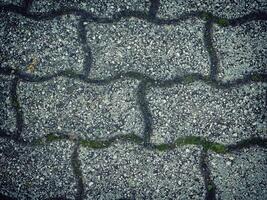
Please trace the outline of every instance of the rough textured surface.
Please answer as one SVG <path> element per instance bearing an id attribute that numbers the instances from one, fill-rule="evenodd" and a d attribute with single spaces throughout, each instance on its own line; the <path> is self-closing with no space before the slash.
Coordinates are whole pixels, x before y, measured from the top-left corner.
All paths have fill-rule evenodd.
<path id="1" fill-rule="evenodd" d="M 92 13 L 98 16 L 106 17 L 110 17 L 114 15 L 114 13 L 116 13 L 125 10 L 129 10 L 146 11 L 147 13 L 149 6 L 149 0 L 133 0 L 129 1 L 125 0 L 89 0 L 91 1 L 83 0 L 76 0 L 60 1 L 46 0 L 48 1 L 39 0 L 35 0 L 32 5 L 31 10 L 31 11 L 36 12 L 46 12 L 56 10 L 74 8 L 82 9 Z"/>
<path id="2" fill-rule="evenodd" d="M 266 153 L 266 149 L 251 149 L 247 150 L 243 150 L 230 155 L 216 155 L 212 154 L 210 159 L 212 172 L 213 170 L 212 176 L 218 189 L 218 198 L 223 199 L 239 199 L 246 200 L 253 199 L 257 200 L 260 199 L 264 199 L 267 195 L 267 175 L 266 168 L 267 164 Z"/>
<path id="3" fill-rule="evenodd" d="M 9 131 L 11 132 L 16 130 L 16 123 L 14 109 L 12 108 L 12 104 L 10 92 L 12 83 L 12 79 L 14 78 L 10 77 L 0 76 L 0 120 L 0 129 L 4 130 L 4 129 Z"/>
<path id="4" fill-rule="evenodd" d="M 185 147 L 174 151 L 164 152 L 145 150 L 138 145 L 117 143 L 107 149 L 90 151 L 82 148 L 80 154 L 81 155 L 82 167 L 86 181 L 86 195 L 88 199 L 123 199 L 127 198 L 134 199 L 163 199 L 167 197 L 173 199 L 181 198 L 182 199 L 202 199 L 205 195 L 199 191 L 203 191 L 204 186 L 198 166 L 199 160 L 199 152 L 197 148 Z"/>
<path id="5" fill-rule="evenodd" d="M 267 10 L 267 4 L 265 0 L 260 0 L 258 1 L 250 0 L 245 1 L 237 0 L 185 0 L 161 0 L 161 4 L 159 8 L 159 13 L 157 14 L 161 17 L 174 17 L 178 16 L 183 13 L 193 12 L 198 11 L 206 11 L 210 12 L 215 15 L 219 15 L 220 17 L 233 18 L 242 16 L 251 12 L 262 10 Z"/>
<path id="6" fill-rule="evenodd" d="M 72 171 L 70 163 L 70 159 L 72 144 L 68 142 L 59 142 L 51 144 L 52 145 L 31 147 L 16 144 L 16 143 L 2 139 L 0 141 L 0 163 L 1 171 L 0 169 L 1 183 L 0 188 L 1 192 L 15 198 L 22 199 L 43 199 L 56 196 L 61 197 L 66 197 L 72 199 L 74 199 L 76 189 L 75 186 L 75 180 L 72 174 Z M 58 164 L 63 163 L 65 164 Z"/>
<path id="7" fill-rule="evenodd" d="M 151 110 L 153 121 L 153 132 L 152 139 L 154 143 L 171 142 L 180 137 L 195 135 L 196 136 L 203 136 L 213 141 L 226 143 L 227 144 L 254 136 L 266 137 L 266 130 L 265 109 L 266 101 L 265 97 L 267 84 L 252 84 L 230 89 L 217 89 L 200 82 L 195 82 L 187 85 L 181 85 L 168 88 L 154 88 L 149 91 L 147 96 Z"/>
<path id="8" fill-rule="evenodd" d="M 252 199 L 267 200 L 266 152 L 267 144 L 266 129 L 267 125 L 266 116 L 267 63 L 266 36 L 267 5 L 265 0 L 252 1 L 230 0 L 172 0 L 89 0 L 62 0 L 58 1 L 42 0 L 0 1 L 0 200 L 14 200 L 27 199 L 63 200 L 72 199 L 78 200 L 101 199 L 105 200 L 134 199 L 151 199 L 155 200 L 182 199 L 214 200 L 218 199 Z"/>
<path id="9" fill-rule="evenodd" d="M 111 76 L 120 72 L 134 71 L 151 76 L 154 78 L 169 79 L 178 75 L 182 75 L 186 73 L 200 73 L 206 76 L 209 72 L 209 68 L 208 55 L 203 46 L 203 23 L 201 20 L 193 19 L 188 20 L 177 25 L 156 25 L 150 22 L 134 18 L 124 19 L 112 24 L 104 24 L 90 23 L 86 25 L 88 41 L 92 46 L 92 51 L 93 59 L 91 76 L 99 78 Z"/>
<path id="10" fill-rule="evenodd" d="M 267 40 L 267 23 L 264 21 L 256 21 L 258 22 L 248 23 L 238 27 L 228 27 L 222 28 L 217 26 L 215 27 L 214 36 L 215 46 L 218 52 L 219 56 L 220 63 L 219 70 L 219 78 L 226 80 L 230 80 L 244 77 L 244 75 L 253 73 L 258 72 L 263 72 L 267 73 L 267 67 L 266 63 L 267 57 L 267 45 L 265 41 Z"/>
<path id="11" fill-rule="evenodd" d="M 33 84 L 25 83 L 21 83 L 19 87 L 19 92 L 20 100 L 25 119 L 25 124 L 26 128 L 22 134 L 24 139 L 33 139 L 49 133 L 53 133 L 79 135 L 89 139 L 104 138 L 108 138 L 120 134 L 124 134 L 131 133 L 140 134 L 142 129 L 142 118 L 141 114 L 138 110 L 138 105 L 136 105 L 136 95 L 137 81 L 124 80 L 112 83 L 106 86 L 101 86 L 87 85 L 77 80 L 63 78 L 59 77 L 48 82 Z"/>
<path id="12" fill-rule="evenodd" d="M 20 5 L 22 1 L 20 0 L 1 0 L 0 2 L 0 6 L 2 4 L 3 5 L 7 4 L 11 4 L 11 3 L 15 5 Z"/>
<path id="13" fill-rule="evenodd" d="M 1 51 L 3 52 L 5 59 L 1 65 L 4 67 L 10 67 L 19 69 L 28 72 L 40 75 L 44 75 L 57 72 L 61 70 L 69 69 L 78 70 L 76 71 L 82 70 L 83 57 L 83 53 L 79 44 L 79 40 L 77 36 L 77 18 L 73 16 L 67 16 L 57 17 L 52 20 L 46 21 L 36 21 L 28 19 L 12 13 L 4 14 L 0 20 L 3 21 L 1 27 L 5 27 L 1 36 L 0 41 L 2 45 Z M 33 64 L 33 70 L 30 69 L 30 64 Z"/>

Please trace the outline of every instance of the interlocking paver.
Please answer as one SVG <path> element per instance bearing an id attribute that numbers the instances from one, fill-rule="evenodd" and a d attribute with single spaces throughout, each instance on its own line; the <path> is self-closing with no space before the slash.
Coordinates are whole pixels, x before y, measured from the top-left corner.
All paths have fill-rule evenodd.
<path id="1" fill-rule="evenodd" d="M 210 158 L 212 174 L 212 176 L 216 185 L 218 193 L 218 199 L 238 199 L 247 200 L 251 199 L 260 200 L 264 199 L 267 195 L 267 178 L 266 167 L 267 163 L 266 154 L 266 149 L 258 148 L 253 148 L 251 149 L 245 149 L 228 155 L 218 155 L 212 154 Z"/>
<path id="2" fill-rule="evenodd" d="M 167 196 L 172 199 L 202 199 L 204 195 L 203 191 L 204 185 L 201 173 L 198 167 L 199 161 L 199 148 L 185 147 L 173 151 L 163 152 L 146 150 L 139 146 L 128 143 L 116 143 L 107 149 L 97 150 L 90 150 L 82 148 L 80 152 L 86 187 L 86 193 L 87 199 L 137 199 L 163 199 Z"/>
<path id="3" fill-rule="evenodd" d="M 106 17 L 110 17 L 114 15 L 116 13 L 124 10 L 128 10 L 141 11 L 148 12 L 149 6 L 149 0 L 134 0 L 130 1 L 124 0 L 92 0 L 88 1 L 84 0 L 76 0 L 60 1 L 46 0 L 48 1 L 38 0 L 34 0 L 32 6 L 30 10 L 33 12 L 47 12 L 56 10 L 73 8 L 80 9 L 90 12 L 98 16 Z"/>
<path id="4" fill-rule="evenodd" d="M 18 88 L 21 105 L 25 118 L 25 128 L 22 134 L 25 139 L 28 140 L 52 133 L 69 134 L 91 139 L 102 138 L 109 138 L 115 135 L 133 133 L 141 135 L 143 124 L 142 117 L 136 102 L 136 90 L 138 81 L 125 80 L 114 82 L 106 86 L 90 85 L 77 80 L 69 79 L 59 77 L 47 82 L 41 83 L 21 83 Z"/>
<path id="5" fill-rule="evenodd" d="M 16 5 L 20 5 L 21 4 L 21 0 L 1 0 L 0 3 L 0 5 L 12 4 Z"/>
<path id="6" fill-rule="evenodd" d="M 176 25 L 159 25 L 139 19 L 133 18 L 129 19 L 123 19 L 118 22 L 110 24 L 86 23 L 87 35 L 88 41 L 92 47 L 92 67 L 90 76 L 98 78 L 111 76 L 121 72 L 134 71 L 151 76 L 154 78 L 169 79 L 178 75 L 182 75 L 188 73 L 200 73 L 207 76 L 209 72 L 209 67 L 208 54 L 204 48 L 203 39 L 203 21 L 195 19 L 191 19 Z"/>
<path id="7" fill-rule="evenodd" d="M 12 101 L 11 97 L 10 92 L 12 85 L 12 80 L 14 77 L 13 78 L 11 77 L 0 76 L 0 119 L 0 130 L 8 130 L 8 132 L 14 132 L 16 129 L 16 122 L 15 113 L 12 107 Z M 14 101 L 13 104 L 15 103 Z"/>
<path id="8" fill-rule="evenodd" d="M 254 22 L 249 22 L 237 27 L 223 27 L 215 26 L 214 33 L 214 43 L 216 48 L 218 52 L 219 64 L 219 72 L 218 77 L 226 81 L 244 77 L 244 75 L 251 74 L 258 72 L 262 72 L 267 73 L 267 67 L 266 63 L 267 57 L 267 45 L 265 41 L 267 40 L 267 36 L 266 32 L 267 28 L 267 23 L 264 21 L 258 21 Z"/>
<path id="9" fill-rule="evenodd" d="M 3 22 L 1 26 L 3 30 L 3 34 L 0 40 L 2 44 L 1 50 L 5 58 L 3 63 L 1 65 L 4 67 L 10 67 L 19 69 L 23 71 L 40 75 L 52 74 L 61 70 L 70 69 L 81 71 L 83 68 L 83 52 L 81 47 L 79 44 L 79 40 L 77 34 L 77 18 L 72 15 L 59 17 L 51 20 L 43 21 L 34 21 L 13 13 L 6 13 L 0 20 Z"/>
<path id="10" fill-rule="evenodd" d="M 12 197 L 23 200 L 26 199 L 44 199 L 58 196 L 59 197 L 65 197 L 69 199 L 74 199 L 77 190 L 75 180 L 72 171 L 70 159 L 73 147 L 71 143 L 62 141 L 53 143 L 49 145 L 32 147 L 21 145 L 9 140 L 1 139 L 0 142 L 0 168 L 1 166 L 0 175 L 1 179 L 0 190 L 3 193 Z"/>
<path id="11" fill-rule="evenodd" d="M 266 102 L 265 96 L 266 92 L 266 84 L 257 83 L 226 89 L 219 89 L 202 82 L 195 82 L 190 84 L 174 86 L 170 88 L 153 88 L 149 91 L 147 96 L 151 110 L 153 121 L 153 126 L 152 141 L 156 143 L 161 143 L 172 142 L 179 137 L 190 136 L 202 136 L 216 142 L 231 143 L 254 136 L 266 137 L 266 128 L 265 111 L 264 106 Z"/>
<path id="12" fill-rule="evenodd" d="M 78 0 L 56 1 L 25 0 L 21 1 L 0 1 L 0 142 L 0 199 L 118 199 L 247 199 L 266 199 L 265 150 L 267 146 L 266 131 L 266 88 L 265 51 L 267 6 L 264 0 L 250 1 L 202 1 L 136 0 L 132 1 L 98 0 L 88 1 Z"/>
<path id="13" fill-rule="evenodd" d="M 239 17 L 249 13 L 261 10 L 263 11 L 267 9 L 267 5 L 266 1 L 262 0 L 257 1 L 251 0 L 244 1 L 236 0 L 181 0 L 161 0 L 161 2 L 158 13 L 158 16 L 166 18 L 176 17 L 184 13 L 200 11 L 207 11 L 213 14 L 221 17 L 232 18 Z"/>

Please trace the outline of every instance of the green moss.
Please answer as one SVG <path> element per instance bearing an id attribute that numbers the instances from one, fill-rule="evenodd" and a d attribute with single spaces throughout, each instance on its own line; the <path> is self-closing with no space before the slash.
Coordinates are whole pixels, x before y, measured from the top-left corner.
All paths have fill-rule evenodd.
<path id="1" fill-rule="evenodd" d="M 217 153 L 226 153 L 226 147 L 224 145 L 220 144 L 215 143 L 217 144 L 213 144 L 210 146 L 210 150 L 212 150 Z"/>
<path id="2" fill-rule="evenodd" d="M 175 148 L 175 145 L 169 144 L 158 144 L 160 145 L 156 145 L 155 148 L 160 151 L 164 151 L 169 150 Z"/>
<path id="3" fill-rule="evenodd" d="M 12 103 L 11 101 L 13 107 L 17 108 L 21 107 L 20 106 L 19 102 L 17 98 L 12 99 Z"/>
<path id="4" fill-rule="evenodd" d="M 225 146 L 221 144 L 209 142 L 200 137 L 194 136 L 188 136 L 188 137 L 176 139 L 175 143 L 177 146 L 186 145 L 199 145 L 203 146 L 203 148 L 207 150 L 211 150 L 218 153 L 226 153 L 227 150 Z"/>
<path id="5" fill-rule="evenodd" d="M 222 18 L 221 18 L 217 20 L 217 24 L 220 26 L 223 26 L 224 27 L 229 25 L 229 20 Z"/>
<path id="6" fill-rule="evenodd" d="M 213 186 L 209 184 L 207 187 L 208 191 L 212 191 L 213 190 Z"/>
<path id="7" fill-rule="evenodd" d="M 259 82 L 264 80 L 263 76 L 262 76 L 259 74 L 254 74 L 251 76 L 251 80 L 254 81 Z"/>
<path id="8" fill-rule="evenodd" d="M 80 143 L 83 147 L 86 147 L 95 149 L 99 149 L 108 147 L 110 144 L 110 142 L 108 141 L 104 141 L 88 140 L 81 140 Z"/>
<path id="9" fill-rule="evenodd" d="M 45 136 L 47 142 L 51 142 L 62 139 L 60 137 L 53 134 L 49 134 Z"/>
<path id="10" fill-rule="evenodd" d="M 195 80 L 195 76 L 193 75 L 189 75 L 185 77 L 183 81 L 187 84 L 190 83 L 194 82 Z"/>
<path id="11" fill-rule="evenodd" d="M 142 138 L 138 136 L 133 134 L 128 134 L 130 135 L 124 135 L 121 137 L 122 139 L 127 141 L 131 141 L 135 143 L 140 144 L 143 142 Z"/>
<path id="12" fill-rule="evenodd" d="M 70 69 L 66 69 L 64 72 L 64 75 L 69 76 L 74 76 L 78 74 L 74 71 L 75 70 Z"/>
<path id="13" fill-rule="evenodd" d="M 175 142 L 175 144 L 179 146 L 183 145 L 192 144 L 198 145 L 201 144 L 201 138 L 196 136 L 187 136 L 189 137 L 181 138 L 177 139 Z"/>
<path id="14" fill-rule="evenodd" d="M 211 13 L 205 12 L 204 12 L 201 17 L 203 18 L 201 19 L 208 20 L 209 20 L 213 18 L 213 15 Z"/>
<path id="15" fill-rule="evenodd" d="M 44 143 L 43 139 L 41 137 L 40 139 L 36 139 L 33 143 L 33 145 L 43 145 Z"/>

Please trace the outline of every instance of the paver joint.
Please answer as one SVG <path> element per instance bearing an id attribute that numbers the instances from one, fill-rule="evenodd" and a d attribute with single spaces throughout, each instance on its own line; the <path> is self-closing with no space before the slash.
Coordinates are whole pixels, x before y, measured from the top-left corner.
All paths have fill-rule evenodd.
<path id="1" fill-rule="evenodd" d="M 172 2 L 165 0 L 135 1 L 131 4 L 126 1 L 104 1 L 103 9 L 97 1 L 88 6 L 86 1 L 63 1 L 62 2 L 25 0 L 11 3 L 4 1 L 0 6 L 0 17 L 8 21 L 0 26 L 1 55 L 0 78 L 1 97 L 0 134 L 0 155 L 4 157 L 0 163 L 3 186 L 0 186 L 0 198 L 5 199 L 134 199 L 210 199 L 231 198 L 244 199 L 237 189 L 233 195 L 226 181 L 220 179 L 229 176 L 228 171 L 239 174 L 236 168 L 247 162 L 242 153 L 248 154 L 251 162 L 247 163 L 248 169 L 252 168 L 248 173 L 257 186 L 248 191 L 242 191 L 253 198 L 262 199 L 266 198 L 267 175 L 257 171 L 264 179 L 258 183 L 255 177 L 251 175 L 255 160 L 266 167 L 266 160 L 262 154 L 266 153 L 267 140 L 266 135 L 266 49 L 263 43 L 266 39 L 267 13 L 263 10 L 253 10 L 240 16 L 221 16 L 222 12 L 204 10 L 206 4 L 200 2 L 199 9 L 194 3 L 186 5 L 190 11 L 174 14 L 173 8 L 182 8 L 178 0 L 172 8 Z M 25 183 L 17 183 L 8 175 L 12 170 L 21 175 L 20 165 L 5 164 L 16 158 L 26 166 L 25 158 L 17 156 L 21 153 L 30 160 L 35 160 L 34 154 L 42 156 L 42 151 L 54 155 L 44 161 L 38 159 L 28 165 L 38 172 L 38 166 L 44 167 L 39 180 L 42 186 L 34 185 L 34 180 L 27 175 Z M 58 169 L 52 162 L 63 162 L 64 167 Z M 222 171 L 222 159 L 226 159 L 227 171 Z M 68 175 L 60 183 L 54 183 L 64 175 L 64 169 Z M 50 193 L 46 194 L 41 189 L 50 182 L 48 189 Z M 53 172 L 58 179 L 50 180 L 41 177 L 53 176 Z M 235 42 L 240 34 L 244 34 L 245 39 Z M 52 167 L 47 169 L 43 166 L 46 162 Z M 41 41 L 39 29 L 44 31 Z M 181 183 L 176 177 L 184 181 L 185 187 Z M 31 189 L 38 194 L 30 195 Z M 20 184 L 15 190 L 12 185 Z M 54 188 L 61 188 L 65 194 Z M 255 152 L 255 158 L 249 151 Z M 33 43 L 40 41 L 40 45 Z M 39 57 L 33 57 L 39 53 Z"/>

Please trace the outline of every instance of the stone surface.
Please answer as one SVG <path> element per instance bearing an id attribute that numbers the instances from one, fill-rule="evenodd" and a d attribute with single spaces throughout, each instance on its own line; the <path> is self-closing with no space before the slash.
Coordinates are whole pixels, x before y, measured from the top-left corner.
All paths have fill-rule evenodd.
<path id="1" fill-rule="evenodd" d="M 15 198 L 23 200 L 26 199 L 43 199 L 55 197 L 65 197 L 73 200 L 76 193 L 76 187 L 75 180 L 72 174 L 72 169 L 70 163 L 70 157 L 72 148 L 72 144 L 68 142 L 57 142 L 44 146 L 36 147 L 32 147 L 21 145 L 9 140 L 0 139 L 0 176 L 1 178 L 0 191 L 6 195 Z"/>
<path id="2" fill-rule="evenodd" d="M 209 12 L 220 17 L 233 18 L 240 17 L 246 14 L 260 10 L 265 11 L 267 10 L 267 4 L 265 0 L 253 1 L 255 0 L 240 1 L 242 0 L 161 0 L 158 15 L 160 17 L 167 18 L 176 17 L 182 14 L 198 11 L 204 11 Z"/>
<path id="3" fill-rule="evenodd" d="M 217 49 L 219 61 L 219 78 L 225 80 L 225 81 L 240 78 L 247 74 L 260 73 L 267 73 L 267 45 L 265 41 L 267 41 L 267 22 L 263 21 L 254 22 L 246 23 L 240 26 L 236 27 L 221 27 L 215 26 L 214 34 L 215 48 Z"/>
<path id="4" fill-rule="evenodd" d="M 114 82 L 106 86 L 89 85 L 77 80 L 59 77 L 47 82 L 41 83 L 21 83 L 19 87 L 19 94 L 22 108 L 25 118 L 25 128 L 22 136 L 27 140 L 51 133 L 70 134 L 90 139 L 103 138 L 109 138 L 116 135 L 133 133 L 141 135 L 142 129 L 142 117 L 140 112 L 136 103 L 136 95 L 137 81 L 125 80 Z"/>
<path id="5" fill-rule="evenodd" d="M 86 199 L 123 199 L 127 198 L 134 199 L 166 199 L 166 197 L 173 199 L 203 199 L 204 195 L 203 191 L 204 185 L 199 168 L 199 149 L 192 147 L 184 147 L 173 151 L 163 152 L 146 150 L 139 146 L 128 143 L 116 143 L 107 149 L 97 150 L 81 149 L 80 154 L 86 187 Z"/>
<path id="6" fill-rule="evenodd" d="M 267 5 L 265 0 L 214 0 L 203 1 L 183 0 L 132 0 L 66 0 L 62 1 L 42 0 L 0 1 L 0 199 L 24 200 L 29 199 L 77 199 L 81 200 L 98 199 L 108 200 L 113 199 L 250 199 L 263 200 L 267 199 L 266 150 L 266 79 L 263 78 L 266 73 L 266 22 L 257 20 L 260 14 L 263 19 L 267 17 Z M 243 146 L 251 147 L 244 151 Z M 216 68 L 218 56 L 218 75 Z M 28 11 L 23 6 L 29 5 Z M 10 3 L 15 5 L 4 6 Z"/>
<path id="7" fill-rule="evenodd" d="M 20 5 L 21 4 L 21 0 L 0 0 L 0 5 L 12 4 L 16 5 Z"/>
<path id="8" fill-rule="evenodd" d="M 2 14 L 1 21 L 3 21 L 0 30 L 3 31 L 0 38 L 0 42 L 2 43 L 1 51 L 5 58 L 2 64 L 3 67 L 11 67 L 19 69 L 23 71 L 40 75 L 52 74 L 61 70 L 70 69 L 70 68 L 74 70 L 79 71 L 83 69 L 83 54 L 81 46 L 79 44 L 79 40 L 77 34 L 77 18 L 71 15 L 67 16 L 57 17 L 51 20 L 43 21 L 34 21 L 16 14 L 10 13 Z M 34 65 L 33 70 L 30 69 L 30 64 Z"/>
<path id="9" fill-rule="evenodd" d="M 177 138 L 191 135 L 204 137 L 212 141 L 220 142 L 228 144 L 254 136 L 262 137 L 266 137 L 266 130 L 265 109 L 266 101 L 265 97 L 266 91 L 266 84 L 258 83 L 235 87 L 228 89 L 217 89 L 202 82 L 195 82 L 185 85 L 180 85 L 169 88 L 153 88 L 149 90 L 147 96 L 151 110 L 153 121 L 153 128 L 152 141 L 156 143 L 169 142 L 173 142 Z"/>
<path id="10" fill-rule="evenodd" d="M 176 25 L 158 25 L 142 20 L 135 18 L 123 19 L 118 22 L 110 24 L 104 24 L 90 23 L 86 25 L 88 42 L 91 43 L 93 60 L 91 73 L 90 75 L 97 78 L 111 76 L 121 72 L 134 71 L 154 77 L 152 78 L 168 79 L 187 73 L 200 73 L 206 76 L 209 72 L 209 66 L 208 55 L 203 45 L 203 25 L 202 21 L 195 19 L 191 19 Z"/>
<path id="11" fill-rule="evenodd" d="M 266 153 L 267 153 L 266 149 L 256 149 L 247 149 L 227 155 L 218 155 L 212 154 L 210 159 L 211 165 L 212 175 L 217 188 L 218 194 L 218 199 L 233 199 L 248 200 L 253 199 L 258 200 L 262 200 L 266 199 L 267 195 L 267 174 L 266 170 L 267 164 Z"/>
<path id="12" fill-rule="evenodd" d="M 12 80 L 14 77 L 0 76 L 0 129 L 5 130 L 9 132 L 14 132 L 16 129 L 16 117 L 14 112 L 14 108 L 12 104 L 10 92 L 11 88 Z"/>
<path id="13" fill-rule="evenodd" d="M 130 10 L 147 12 L 149 7 L 149 0 L 133 0 L 129 1 L 125 0 L 92 0 L 88 1 L 84 0 L 76 0 L 60 1 L 46 0 L 48 1 L 38 0 L 34 0 L 31 9 L 32 12 L 46 12 L 63 9 L 70 8 L 72 8 L 81 9 L 94 14 L 98 16 L 105 17 L 110 17 L 119 12 L 125 10 Z"/>

